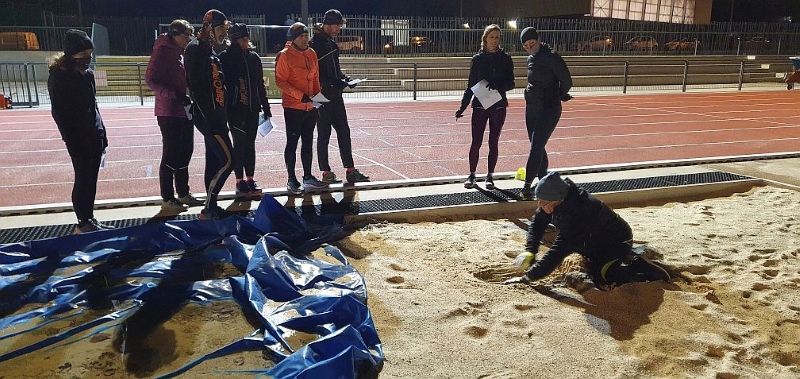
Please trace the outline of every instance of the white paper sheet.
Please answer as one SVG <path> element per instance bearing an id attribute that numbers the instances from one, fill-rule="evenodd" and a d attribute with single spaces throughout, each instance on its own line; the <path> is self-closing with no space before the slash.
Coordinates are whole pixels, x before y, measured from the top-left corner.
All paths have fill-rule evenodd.
<path id="1" fill-rule="evenodd" d="M 354 79 L 346 83 L 349 85 L 354 85 L 363 82 L 367 80 L 367 78 L 362 78 L 364 79 Z"/>
<path id="2" fill-rule="evenodd" d="M 262 114 L 259 118 L 259 123 L 257 131 L 260 136 L 263 137 L 267 136 L 271 131 L 275 129 L 275 125 L 271 120 L 271 118 L 264 118 Z"/>
<path id="3" fill-rule="evenodd" d="M 474 95 L 485 109 L 490 107 L 502 99 L 501 94 L 496 90 L 487 88 L 488 81 L 482 80 L 474 85 L 471 89 Z"/>
<path id="4" fill-rule="evenodd" d="M 313 106 L 316 108 L 318 108 L 324 104 L 325 103 L 329 102 L 330 100 L 325 97 L 322 93 L 317 94 L 311 98 Z"/>

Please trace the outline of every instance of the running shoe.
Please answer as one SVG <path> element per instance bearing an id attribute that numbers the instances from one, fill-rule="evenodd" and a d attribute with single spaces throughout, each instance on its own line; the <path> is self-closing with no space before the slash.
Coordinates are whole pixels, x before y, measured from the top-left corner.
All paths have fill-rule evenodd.
<path id="1" fill-rule="evenodd" d="M 201 220 L 218 220 L 223 219 L 229 216 L 229 214 L 227 211 L 216 205 L 209 208 L 204 208 L 201 212 L 198 218 Z"/>
<path id="2" fill-rule="evenodd" d="M 490 173 L 486 175 L 485 183 L 486 181 L 485 187 L 486 189 L 491 190 L 495 189 L 496 188 L 494 182 L 493 177 L 491 173 Z"/>
<path id="3" fill-rule="evenodd" d="M 263 192 L 262 188 L 258 186 L 257 182 L 251 179 L 250 179 L 246 182 L 249 187 L 252 196 L 258 197 L 262 195 L 264 193 Z"/>
<path id="4" fill-rule="evenodd" d="M 172 199 L 162 201 L 161 210 L 167 212 L 175 212 L 179 213 L 187 210 L 188 206 L 182 203 L 173 197 Z"/>
<path id="5" fill-rule="evenodd" d="M 299 195 L 303 193 L 305 189 L 296 178 L 292 178 L 288 180 L 287 185 L 287 189 L 289 193 L 295 195 Z"/>
<path id="6" fill-rule="evenodd" d="M 346 177 L 346 178 L 349 183 L 364 182 L 369 182 L 370 180 L 369 176 L 360 173 L 358 169 L 354 169 L 351 171 L 347 172 Z"/>
<path id="7" fill-rule="evenodd" d="M 238 199 L 248 199 L 252 196 L 252 192 L 250 186 L 249 186 L 247 181 L 242 180 L 236 183 L 236 187 L 235 196 Z"/>
<path id="8" fill-rule="evenodd" d="M 334 172 L 330 171 L 327 171 L 323 172 L 321 181 L 322 181 L 329 184 L 335 184 L 340 183 L 343 181 L 342 180 L 338 178 Z"/>
<path id="9" fill-rule="evenodd" d="M 521 192 L 521 196 L 522 200 L 533 200 L 534 198 L 534 194 L 531 187 L 531 183 L 526 182 L 523 187 Z"/>
<path id="10" fill-rule="evenodd" d="M 471 189 L 475 186 L 476 178 L 474 174 L 470 174 L 464 182 L 464 188 Z"/>
<path id="11" fill-rule="evenodd" d="M 312 175 L 312 176 L 303 179 L 303 186 L 308 189 L 319 189 L 326 188 L 330 185 L 328 183 L 318 180 L 317 178 Z"/>
<path id="12" fill-rule="evenodd" d="M 191 193 L 184 196 L 180 196 L 177 200 L 181 203 L 190 207 L 199 206 L 204 205 L 204 201 L 200 200 L 195 197 L 194 197 Z"/>

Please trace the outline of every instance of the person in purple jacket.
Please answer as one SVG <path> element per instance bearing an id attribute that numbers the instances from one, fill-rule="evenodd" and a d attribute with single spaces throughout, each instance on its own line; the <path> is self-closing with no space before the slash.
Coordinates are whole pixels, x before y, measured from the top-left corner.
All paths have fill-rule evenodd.
<path id="1" fill-rule="evenodd" d="M 162 200 L 162 210 L 166 212 L 182 212 L 189 206 L 204 205 L 203 201 L 197 199 L 190 193 L 188 167 L 193 153 L 194 141 L 194 127 L 184 108 L 190 101 L 187 95 L 187 85 L 183 60 L 183 53 L 185 48 L 193 38 L 194 29 L 188 21 L 178 19 L 171 23 L 167 33 L 162 34 L 156 39 L 146 72 L 145 81 L 149 88 L 153 90 L 156 96 L 154 112 L 162 135 L 162 157 L 159 170 L 160 189 Z M 177 190 L 177 199 L 174 195 Z"/>

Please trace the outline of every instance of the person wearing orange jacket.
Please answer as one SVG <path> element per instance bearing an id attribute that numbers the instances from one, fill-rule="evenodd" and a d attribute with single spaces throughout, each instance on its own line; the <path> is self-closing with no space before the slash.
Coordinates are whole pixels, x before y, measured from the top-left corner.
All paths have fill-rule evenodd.
<path id="1" fill-rule="evenodd" d="M 319 180 L 312 175 L 313 144 L 313 135 L 318 116 L 317 110 L 312 102 L 312 97 L 320 93 L 319 70 L 316 52 L 309 47 L 309 32 L 305 24 L 297 22 L 290 27 L 286 37 L 288 41 L 284 49 L 280 51 L 276 57 L 276 83 L 282 92 L 282 103 L 286 127 L 287 140 L 284 155 L 288 176 L 287 189 L 291 194 L 298 195 L 309 189 L 326 188 L 328 184 Z M 303 168 L 303 184 L 298 181 L 295 172 L 297 142 L 301 142 L 301 161 Z"/>

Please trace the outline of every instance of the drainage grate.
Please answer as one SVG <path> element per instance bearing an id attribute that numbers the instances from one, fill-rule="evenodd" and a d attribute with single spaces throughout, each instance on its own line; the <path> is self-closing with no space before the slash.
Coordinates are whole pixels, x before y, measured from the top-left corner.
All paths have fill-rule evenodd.
<path id="1" fill-rule="evenodd" d="M 295 207 L 295 212 L 302 214 L 309 211 L 318 214 L 341 214 L 350 215 L 442 207 L 458 205 L 506 202 L 519 199 L 520 188 L 513 189 L 496 189 L 491 191 L 480 189 L 463 193 L 428 195 L 413 197 L 338 203 L 334 201 L 325 201 L 320 205 Z M 707 172 L 701 173 L 595 182 L 580 183 L 581 187 L 592 193 L 599 193 L 713 183 L 720 183 L 753 179 L 754 178 L 723 172 Z M 73 233 L 75 225 L 54 225 L 7 229 L 0 230 L 0 243 L 4 244 L 64 236 Z M 181 215 L 168 219 L 152 219 L 142 218 L 118 220 L 103 222 L 119 228 L 143 225 L 149 222 L 157 222 L 171 220 L 194 220 L 198 215 Z M 246 217 L 253 217 L 253 211 L 248 211 Z"/>

